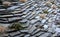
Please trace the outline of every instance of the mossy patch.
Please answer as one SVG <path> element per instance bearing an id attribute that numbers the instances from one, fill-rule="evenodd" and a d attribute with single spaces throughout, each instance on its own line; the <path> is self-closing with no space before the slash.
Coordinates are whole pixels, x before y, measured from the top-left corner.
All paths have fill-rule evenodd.
<path id="1" fill-rule="evenodd" d="M 21 26 L 25 24 L 21 23 L 13 23 L 15 24 L 11 24 L 13 25 L 8 27 L 11 29 L 20 30 L 25 29 L 25 27 Z"/>
<path id="2" fill-rule="evenodd" d="M 50 13 L 46 10 L 44 11 L 42 12 L 46 14 Z"/>

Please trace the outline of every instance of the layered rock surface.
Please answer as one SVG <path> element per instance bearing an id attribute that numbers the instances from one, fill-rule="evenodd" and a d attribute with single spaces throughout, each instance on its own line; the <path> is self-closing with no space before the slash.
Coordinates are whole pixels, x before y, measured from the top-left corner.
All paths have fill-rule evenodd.
<path id="1" fill-rule="evenodd" d="M 31 0 L 33 1 L 28 1 L 24 3 L 20 3 L 16 6 L 13 6 L 6 9 L 0 9 L 1 10 L 0 15 L 0 24 L 4 26 L 6 25 L 6 27 L 13 23 L 18 22 L 22 22 L 22 23 L 26 22 L 29 24 L 26 25 L 26 29 L 24 30 L 18 30 L 20 31 L 12 30 L 6 30 L 6 33 L 2 35 L 5 35 L 2 37 L 51 37 L 60 36 L 59 34 L 60 32 L 59 28 L 60 26 L 59 21 L 60 23 L 60 18 L 59 20 L 60 14 L 60 8 L 58 6 L 60 5 L 58 4 L 59 2 L 55 0 L 52 4 L 51 2 L 49 3 L 45 3 L 48 1 L 46 0 L 47 1 L 43 0 L 44 1 L 36 0 Z M 48 13 L 43 12 L 46 11 L 46 9 Z"/>

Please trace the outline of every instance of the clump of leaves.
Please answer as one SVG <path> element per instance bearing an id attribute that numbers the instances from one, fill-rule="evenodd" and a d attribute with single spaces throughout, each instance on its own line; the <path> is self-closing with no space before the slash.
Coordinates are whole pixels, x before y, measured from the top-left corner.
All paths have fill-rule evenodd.
<path id="1" fill-rule="evenodd" d="M 42 12 L 46 14 L 50 13 L 46 10 L 44 11 Z"/>
<path id="2" fill-rule="evenodd" d="M 20 23 L 13 23 L 15 24 L 12 24 L 12 26 L 9 26 L 10 29 L 21 30 L 26 28 L 22 26 L 24 24 Z"/>
<path id="3" fill-rule="evenodd" d="M 55 1 L 51 2 L 52 4 L 56 4 L 53 2 Z"/>

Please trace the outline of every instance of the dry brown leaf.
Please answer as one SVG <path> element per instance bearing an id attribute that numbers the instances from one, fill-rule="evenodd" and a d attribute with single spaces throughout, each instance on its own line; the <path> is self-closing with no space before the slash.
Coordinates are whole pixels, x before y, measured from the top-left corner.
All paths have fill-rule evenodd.
<path id="1" fill-rule="evenodd" d="M 28 0 L 18 0 L 21 2 L 26 2 Z"/>
<path id="2" fill-rule="evenodd" d="M 7 29 L 5 27 L 1 26 L 0 27 L 0 32 L 3 32 Z"/>
<path id="3" fill-rule="evenodd" d="M 40 17 L 44 19 L 46 16 L 46 14 L 39 14 Z"/>
<path id="4" fill-rule="evenodd" d="M 5 1 L 3 3 L 4 6 L 10 6 L 11 4 L 11 2 Z"/>
<path id="5" fill-rule="evenodd" d="M 56 9 L 57 7 L 57 6 L 53 4 L 51 7 L 51 8 Z"/>

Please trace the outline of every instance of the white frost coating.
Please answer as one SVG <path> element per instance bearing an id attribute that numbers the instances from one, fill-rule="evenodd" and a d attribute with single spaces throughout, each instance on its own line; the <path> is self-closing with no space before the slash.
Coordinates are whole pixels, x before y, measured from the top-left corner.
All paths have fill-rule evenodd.
<path id="1" fill-rule="evenodd" d="M 57 33 L 60 32 L 60 28 L 56 28 L 55 30 Z"/>
<path id="2" fill-rule="evenodd" d="M 48 29 L 48 25 L 44 25 L 44 27 L 43 25 L 44 29 Z"/>
<path id="3" fill-rule="evenodd" d="M 19 7 L 20 6 L 13 6 L 7 9 L 8 10 L 13 10 Z"/>

